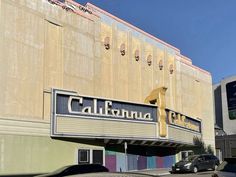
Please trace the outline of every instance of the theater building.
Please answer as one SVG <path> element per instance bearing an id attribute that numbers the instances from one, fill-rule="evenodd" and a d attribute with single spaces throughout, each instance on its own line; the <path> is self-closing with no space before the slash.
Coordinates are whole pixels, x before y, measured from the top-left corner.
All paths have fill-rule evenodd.
<path id="1" fill-rule="evenodd" d="M 182 150 L 193 146 L 193 137 L 201 137 L 205 143 L 215 147 L 212 89 L 212 79 L 210 73 L 192 64 L 192 60 L 182 55 L 179 49 L 89 3 L 84 6 L 69 0 L 65 1 L 45 0 L 0 0 L 0 91 L 1 95 L 0 108 L 0 174 L 27 173 L 41 173 L 51 171 L 68 164 L 99 163 L 106 166 L 112 171 L 121 171 L 169 167 L 179 158 L 178 152 Z"/>

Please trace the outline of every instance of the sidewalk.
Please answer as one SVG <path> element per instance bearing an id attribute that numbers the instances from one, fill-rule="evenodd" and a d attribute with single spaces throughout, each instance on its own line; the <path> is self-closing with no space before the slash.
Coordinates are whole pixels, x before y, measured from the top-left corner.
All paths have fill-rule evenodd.
<path id="1" fill-rule="evenodd" d="M 133 172 L 143 174 L 145 174 L 157 176 L 162 176 L 170 174 L 171 168 L 159 168 L 155 169 L 149 169 L 134 171 L 130 171 L 131 173 Z"/>
<path id="2" fill-rule="evenodd" d="M 146 176 L 151 177 L 162 176 L 170 174 L 170 168 L 160 168 L 158 169 L 140 170 L 131 171 L 125 172 L 105 172 L 89 173 L 83 174 L 73 175 L 73 177 L 148 177 Z"/>

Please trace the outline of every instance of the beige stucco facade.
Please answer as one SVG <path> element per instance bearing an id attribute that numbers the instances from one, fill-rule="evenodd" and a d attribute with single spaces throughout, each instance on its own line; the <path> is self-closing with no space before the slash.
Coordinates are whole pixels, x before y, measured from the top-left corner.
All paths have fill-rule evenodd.
<path id="1" fill-rule="evenodd" d="M 191 60 L 181 54 L 179 50 L 160 40 L 143 32 L 115 17 L 90 4 L 87 5 L 93 10 L 93 14 L 81 12 L 76 14 L 62 9 L 59 5 L 51 5 L 47 0 L 0 0 L 0 91 L 1 95 L 0 108 L 0 149 L 1 173 L 20 172 L 16 168 L 7 164 L 14 158 L 24 159 L 24 156 L 12 156 L 6 153 L 6 149 L 16 152 L 15 146 L 22 148 L 22 154 L 25 144 L 35 141 L 34 145 L 29 145 L 29 154 L 33 155 L 37 154 L 36 144 L 45 136 L 44 144 L 50 144 L 51 91 L 52 88 L 74 91 L 80 94 L 122 100 L 139 103 L 144 103 L 145 98 L 156 88 L 163 87 L 167 88 L 165 100 L 167 108 L 188 116 L 201 120 L 202 128 L 202 137 L 206 144 L 211 144 L 214 148 L 214 127 L 212 95 L 212 79 L 209 73 L 193 65 Z M 72 156 L 72 160 L 60 162 L 53 166 L 46 165 L 39 169 L 29 166 L 20 169 L 24 172 L 46 172 L 58 166 L 76 162 Z M 72 152 L 64 155 L 73 156 L 75 149 L 83 145 L 66 142 L 53 141 L 51 146 L 65 152 L 64 145 L 69 144 Z M 177 139 L 181 139 L 178 133 L 179 130 L 169 127 L 171 136 Z M 110 37 L 110 50 L 105 50 L 104 45 L 105 37 Z M 152 132 L 157 130 L 151 124 L 147 132 L 148 136 L 153 136 Z M 125 56 L 120 55 L 120 45 L 125 43 Z M 135 60 L 134 53 L 138 48 L 140 56 L 139 62 Z M 148 65 L 147 58 L 151 54 L 152 64 Z M 163 70 L 159 68 L 160 59 L 163 63 Z M 173 65 L 173 74 L 170 73 L 170 65 Z M 110 21 L 103 20 L 102 16 L 106 16 Z M 133 134 L 141 133 L 138 128 Z M 93 125 L 98 128 L 93 131 L 100 131 L 98 126 Z M 118 129 L 113 133 L 121 133 Z M 37 165 L 43 161 L 35 161 Z M 133 35 L 136 30 L 137 35 Z"/>

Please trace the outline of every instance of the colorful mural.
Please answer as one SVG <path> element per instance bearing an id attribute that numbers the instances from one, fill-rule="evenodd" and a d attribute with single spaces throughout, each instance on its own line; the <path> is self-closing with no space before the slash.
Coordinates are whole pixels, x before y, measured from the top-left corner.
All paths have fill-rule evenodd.
<path id="1" fill-rule="evenodd" d="M 176 161 L 175 155 L 165 156 L 162 157 L 158 156 L 147 156 L 139 155 L 127 154 L 127 168 L 125 164 L 126 157 L 125 159 L 125 154 L 120 152 L 108 151 L 106 149 L 106 161 L 105 165 L 111 172 L 118 171 L 127 171 L 147 169 L 162 168 L 170 168 Z M 125 169 L 128 168 L 127 170 Z"/>

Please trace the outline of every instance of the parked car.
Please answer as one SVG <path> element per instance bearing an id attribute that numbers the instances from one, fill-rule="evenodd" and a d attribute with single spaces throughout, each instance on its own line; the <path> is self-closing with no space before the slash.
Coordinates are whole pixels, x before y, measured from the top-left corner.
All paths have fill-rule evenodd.
<path id="1" fill-rule="evenodd" d="M 172 173 L 181 172 L 193 172 L 195 173 L 199 171 L 206 170 L 210 169 L 215 170 L 216 168 L 219 164 L 219 160 L 216 156 L 208 154 L 204 154 L 200 155 L 193 155 L 188 157 L 184 160 L 182 160 L 178 162 L 172 166 Z"/>
<path id="2" fill-rule="evenodd" d="M 60 177 L 72 175 L 88 173 L 101 172 L 109 172 L 109 170 L 105 167 L 99 164 L 84 164 L 82 165 L 71 165 L 62 167 L 57 170 L 50 173 L 45 174 L 41 175 L 36 176 L 38 177 Z"/>
<path id="3" fill-rule="evenodd" d="M 225 158 L 223 162 L 218 166 L 216 170 L 212 176 L 213 177 L 236 177 L 236 158 Z"/>

